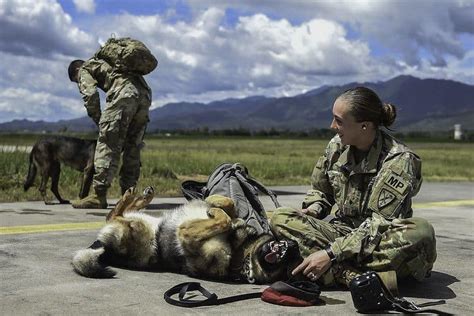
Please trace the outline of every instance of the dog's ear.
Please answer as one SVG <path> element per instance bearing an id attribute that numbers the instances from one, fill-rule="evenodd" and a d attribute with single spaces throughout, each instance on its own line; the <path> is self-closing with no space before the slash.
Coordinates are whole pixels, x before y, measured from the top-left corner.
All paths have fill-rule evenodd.
<path id="1" fill-rule="evenodd" d="M 134 187 L 130 187 L 132 188 L 127 189 L 123 195 L 112 210 L 107 214 L 106 221 L 108 222 L 119 216 L 123 216 L 123 213 L 127 211 L 128 210 L 128 206 L 134 201 L 136 194 L 136 188 Z"/>

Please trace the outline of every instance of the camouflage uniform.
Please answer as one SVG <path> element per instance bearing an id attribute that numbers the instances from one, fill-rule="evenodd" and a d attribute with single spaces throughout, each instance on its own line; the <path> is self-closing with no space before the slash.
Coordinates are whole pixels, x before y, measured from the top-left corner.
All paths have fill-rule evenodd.
<path id="1" fill-rule="evenodd" d="M 318 250 L 330 247 L 336 257 L 330 269 L 321 277 L 320 282 L 326 285 L 337 283 L 348 283 L 350 276 L 341 275 L 345 269 L 359 270 L 395 271 L 398 277 L 412 276 L 418 280 L 423 279 L 431 270 L 436 257 L 435 237 L 433 227 L 424 219 L 412 217 L 411 198 L 418 193 L 422 180 L 420 158 L 408 148 L 383 131 L 379 131 L 373 144 L 365 158 L 357 164 L 354 158 L 353 147 L 342 145 L 339 136 L 334 137 L 329 143 L 323 156 L 318 161 L 312 173 L 312 187 L 305 197 L 302 207 L 309 209 L 307 214 L 286 207 L 277 209 L 271 219 L 272 228 L 279 238 L 288 238 L 298 242 L 301 254 L 304 258 Z M 333 204 L 336 208 L 335 217 L 329 221 L 321 220 L 330 214 Z"/>
<path id="2" fill-rule="evenodd" d="M 140 171 L 140 152 L 146 127 L 149 120 L 148 116 L 151 103 L 151 90 L 141 75 L 119 73 L 105 61 L 95 58 L 91 58 L 83 64 L 79 71 L 78 85 L 88 114 L 99 127 L 99 136 L 94 159 L 95 173 L 93 180 L 93 186 L 96 191 L 106 191 L 111 184 L 117 170 L 120 158 L 122 152 L 122 166 L 120 172 L 120 185 L 123 191 L 137 183 Z M 106 106 L 101 114 L 100 99 L 97 87 L 106 92 Z"/>

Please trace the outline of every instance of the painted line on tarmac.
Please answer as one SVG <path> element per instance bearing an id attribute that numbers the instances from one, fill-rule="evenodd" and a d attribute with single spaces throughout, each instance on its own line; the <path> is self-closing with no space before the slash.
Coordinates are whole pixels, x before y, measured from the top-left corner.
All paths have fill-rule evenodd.
<path id="1" fill-rule="evenodd" d="M 413 208 L 423 208 L 442 207 L 446 207 L 467 206 L 474 206 L 474 200 L 470 199 L 472 200 L 461 200 L 443 201 L 435 202 L 417 203 L 413 203 Z"/>
<path id="2" fill-rule="evenodd" d="M 101 228 L 106 224 L 102 221 L 100 222 L 69 223 L 34 225 L 18 226 L 4 227 L 0 227 L 0 235 L 22 234 L 37 233 L 43 233 L 61 231 L 88 230 Z M 413 206 L 415 208 L 424 208 L 445 207 L 468 206 L 474 206 L 474 200 L 455 200 L 453 201 L 445 201 L 421 203 L 414 203 Z M 271 216 L 271 214 L 274 212 L 270 211 L 266 213 Z"/>
<path id="3" fill-rule="evenodd" d="M 0 235 L 20 234 L 39 233 L 62 231 L 87 230 L 100 228 L 104 226 L 106 222 L 84 222 L 82 223 L 66 223 L 54 224 L 34 225 L 18 226 L 4 227 L 0 227 Z"/>

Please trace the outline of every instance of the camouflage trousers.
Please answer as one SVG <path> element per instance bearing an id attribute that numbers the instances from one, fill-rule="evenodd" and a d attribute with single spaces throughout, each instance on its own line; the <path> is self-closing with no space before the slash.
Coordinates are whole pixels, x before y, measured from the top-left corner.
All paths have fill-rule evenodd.
<path id="1" fill-rule="evenodd" d="M 120 185 L 122 192 L 132 186 L 137 184 L 141 168 L 140 152 L 143 145 L 143 139 L 149 118 L 149 108 L 151 104 L 147 96 L 141 97 L 132 96 L 118 99 L 113 102 L 107 103 L 106 107 L 102 113 L 99 124 L 99 134 L 94 161 L 95 173 L 93 179 L 93 186 L 95 190 L 102 190 L 106 191 L 110 186 L 119 166 L 120 160 L 122 154 L 122 165 L 119 173 L 120 177 Z"/>
<path id="2" fill-rule="evenodd" d="M 372 217 L 367 219 L 358 227 L 354 229 L 339 219 L 335 218 L 329 221 L 320 220 L 290 208 L 278 208 L 274 213 L 271 219 L 271 225 L 276 237 L 290 239 L 298 243 L 300 252 L 303 258 L 308 256 L 312 253 L 325 248 L 330 244 L 337 258 L 328 271 L 320 278 L 319 282 L 324 285 L 329 286 L 348 283 L 351 274 L 344 274 L 345 270 L 357 271 L 361 272 L 371 270 L 380 272 L 389 271 L 395 271 L 398 278 L 403 278 L 411 276 L 420 281 L 428 275 L 431 270 L 436 259 L 436 243 L 433 227 L 426 220 L 419 218 L 396 219 L 389 221 L 374 213 Z"/>

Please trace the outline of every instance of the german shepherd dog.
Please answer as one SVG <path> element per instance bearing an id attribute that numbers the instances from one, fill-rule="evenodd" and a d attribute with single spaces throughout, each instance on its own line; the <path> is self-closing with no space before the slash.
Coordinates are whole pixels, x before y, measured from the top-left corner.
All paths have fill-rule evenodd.
<path id="1" fill-rule="evenodd" d="M 34 145 L 30 153 L 28 174 L 24 183 L 24 191 L 26 191 L 33 185 L 38 169 L 41 176 L 41 181 L 39 189 L 45 204 L 51 204 L 46 197 L 46 186 L 50 176 L 51 178 L 51 190 L 58 200 L 60 204 L 67 204 L 70 202 L 62 198 L 58 190 L 58 186 L 61 168 L 61 163 L 70 167 L 83 173 L 79 195 L 79 199 L 87 196 L 89 192 L 94 172 L 94 157 L 96 145 L 96 140 L 87 140 L 71 137 L 53 135 L 40 138 Z"/>
<path id="2" fill-rule="evenodd" d="M 254 236 L 254 228 L 248 227 L 242 219 L 237 218 L 232 199 L 216 195 L 208 197 L 205 201 L 194 200 L 172 210 L 165 210 L 159 218 L 137 211 L 150 203 L 154 194 L 153 188 L 149 187 L 139 197 L 135 189 L 131 188 L 126 191 L 113 210 L 107 215 L 106 224 L 100 231 L 96 240 L 89 248 L 77 251 L 73 257 L 72 264 L 75 271 L 82 276 L 94 278 L 111 278 L 117 273 L 108 266 L 118 266 L 131 269 L 168 271 L 182 273 L 201 278 L 240 281 L 255 283 L 267 283 L 280 278 L 287 268 L 285 264 L 267 268 L 258 250 L 271 240 L 271 235 Z"/>

